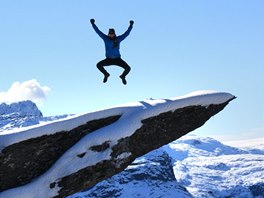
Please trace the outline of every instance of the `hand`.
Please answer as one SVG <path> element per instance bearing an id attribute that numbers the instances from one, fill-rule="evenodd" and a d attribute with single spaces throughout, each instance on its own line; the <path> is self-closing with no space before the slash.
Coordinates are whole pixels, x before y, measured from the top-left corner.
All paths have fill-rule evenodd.
<path id="1" fill-rule="evenodd" d="M 95 20 L 94 19 L 90 19 L 91 24 L 94 24 L 95 22 Z"/>
<path id="2" fill-rule="evenodd" d="M 130 25 L 133 26 L 134 22 L 133 20 L 130 20 Z"/>

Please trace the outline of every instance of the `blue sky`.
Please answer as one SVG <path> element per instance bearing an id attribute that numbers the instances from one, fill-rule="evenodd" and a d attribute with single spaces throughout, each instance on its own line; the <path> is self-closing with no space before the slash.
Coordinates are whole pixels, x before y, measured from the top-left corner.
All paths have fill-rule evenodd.
<path id="1" fill-rule="evenodd" d="M 197 133 L 210 136 L 222 136 L 226 139 L 231 138 L 251 138 L 263 136 L 264 130 L 264 93 L 263 88 L 264 80 L 263 76 L 264 72 L 264 25 L 264 4 L 262 0 L 247 1 L 243 0 L 199 1 L 180 1 L 176 0 L 154 1 L 141 1 L 125 2 L 120 0 L 112 1 L 89 1 L 49 0 L 43 1 L 23 0 L 0 1 L 0 65 L 1 69 L 0 90 L 0 97 L 17 98 L 23 88 L 28 93 L 28 84 L 35 84 L 32 89 L 34 93 L 26 95 L 42 102 L 40 108 L 45 116 L 69 113 L 83 113 L 134 101 L 139 101 L 149 98 L 170 98 L 184 95 L 194 91 L 209 89 L 228 92 L 238 97 L 225 110 L 205 124 Z M 109 67 L 110 78 L 106 85 L 102 83 L 102 75 L 95 66 L 97 62 L 105 58 L 104 45 L 102 41 L 93 30 L 89 22 L 90 18 L 94 18 L 98 26 L 103 32 L 107 32 L 109 28 L 115 28 L 117 34 L 122 34 L 127 28 L 131 19 L 135 21 L 134 27 L 130 35 L 121 43 L 121 51 L 122 57 L 132 68 L 131 72 L 127 78 L 128 84 L 124 86 L 118 76 L 122 73 L 122 69 L 118 67 Z M 17 86 L 13 86 L 11 95 L 11 87 L 15 81 Z M 16 87 L 20 87 L 20 92 Z"/>

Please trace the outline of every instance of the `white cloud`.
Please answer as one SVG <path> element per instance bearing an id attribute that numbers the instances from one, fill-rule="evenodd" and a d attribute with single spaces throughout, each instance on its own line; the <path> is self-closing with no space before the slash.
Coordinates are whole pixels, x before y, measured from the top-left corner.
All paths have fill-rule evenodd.
<path id="1" fill-rule="evenodd" d="M 45 99 L 47 95 L 50 91 L 50 88 L 46 86 L 41 86 L 37 80 L 34 79 L 23 82 L 14 82 L 7 92 L 0 92 L 0 103 L 10 103 L 22 101 L 26 100 L 30 100 L 40 105 Z"/>

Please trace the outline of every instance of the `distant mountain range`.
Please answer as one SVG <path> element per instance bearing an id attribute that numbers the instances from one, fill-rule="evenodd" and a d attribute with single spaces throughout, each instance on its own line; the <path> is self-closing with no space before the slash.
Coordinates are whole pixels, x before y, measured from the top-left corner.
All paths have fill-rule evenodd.
<path id="1" fill-rule="evenodd" d="M 6 104 L 4 103 L 0 104 L 0 132 L 13 129 L 15 128 L 19 128 L 38 124 L 42 122 L 45 122 L 52 121 L 68 117 L 70 115 L 63 115 L 55 116 L 43 117 L 43 115 L 36 105 L 36 104 L 31 101 L 27 100 L 29 101 L 24 101 L 10 104 Z"/>
<path id="2" fill-rule="evenodd" d="M 264 144 L 245 149 L 228 146 L 211 138 L 200 137 L 192 135 L 186 135 L 180 139 L 149 153 L 142 157 L 138 158 L 122 172 L 104 181 L 87 190 L 68 197 L 73 198 L 85 198 L 92 197 L 96 198 L 111 197 L 124 197 L 128 198 L 149 197 L 154 198 L 163 197 L 168 198 L 181 197 L 185 198 L 190 197 L 224 197 L 247 198 L 254 197 L 259 198 L 264 197 Z M 22 127 L 24 127 L 55 120 L 67 117 L 67 115 L 44 117 L 41 112 L 33 102 L 29 101 L 8 104 L 0 104 L 0 132 Z"/>

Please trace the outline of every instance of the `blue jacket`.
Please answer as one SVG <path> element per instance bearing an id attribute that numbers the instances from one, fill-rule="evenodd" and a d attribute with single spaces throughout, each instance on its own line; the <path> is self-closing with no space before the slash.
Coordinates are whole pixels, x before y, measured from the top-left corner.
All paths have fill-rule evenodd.
<path id="1" fill-rule="evenodd" d="M 114 43 L 113 39 L 112 39 L 105 34 L 100 31 L 98 27 L 94 24 L 92 26 L 97 34 L 103 39 L 105 46 L 105 56 L 108 58 L 112 58 L 112 59 L 116 58 L 120 58 L 121 56 L 119 49 L 120 49 L 120 44 L 130 33 L 132 29 L 132 26 L 130 25 L 125 33 L 121 35 L 116 37 L 115 39 L 117 39 L 117 45 L 116 47 L 112 46 L 114 45 Z"/>

